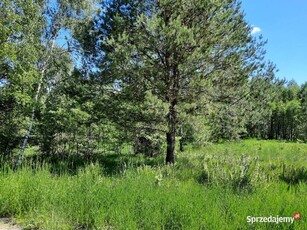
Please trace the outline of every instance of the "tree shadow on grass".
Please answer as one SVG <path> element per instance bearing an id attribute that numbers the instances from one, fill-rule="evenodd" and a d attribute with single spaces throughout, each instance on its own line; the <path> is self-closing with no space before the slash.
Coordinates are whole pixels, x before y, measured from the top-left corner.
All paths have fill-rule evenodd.
<path id="1" fill-rule="evenodd" d="M 283 171 L 282 175 L 279 176 L 279 179 L 285 182 L 290 185 L 296 185 L 300 183 L 300 182 L 307 183 L 307 168 L 303 167 L 295 167 L 291 166 L 293 167 L 284 168 Z"/>
<path id="2" fill-rule="evenodd" d="M 105 175 L 112 176 L 120 174 L 127 168 L 136 168 L 143 165 L 156 166 L 164 164 L 164 159 L 161 155 L 154 157 L 149 157 L 139 154 L 115 154 L 117 153 L 99 154 L 99 153 L 88 155 L 84 154 L 55 154 L 51 155 L 47 154 L 39 153 L 34 155 L 25 157 L 24 163 L 21 167 L 30 165 L 34 169 L 44 168 L 45 165 L 49 168 L 50 172 L 57 175 L 64 174 L 76 175 L 78 171 L 84 168 L 90 164 L 98 164 L 102 168 Z"/>

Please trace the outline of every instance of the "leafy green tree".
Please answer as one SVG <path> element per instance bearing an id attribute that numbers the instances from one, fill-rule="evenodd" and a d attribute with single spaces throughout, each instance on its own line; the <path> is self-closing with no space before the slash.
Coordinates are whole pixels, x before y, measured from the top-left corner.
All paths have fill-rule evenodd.
<path id="1" fill-rule="evenodd" d="M 1 107 L 0 116 L 1 120 L 0 125 L 0 150 L 2 154 L 9 154 L 20 142 L 20 136 L 26 123 L 28 115 L 34 103 L 34 97 L 36 84 L 41 77 L 40 73 L 37 69 L 35 64 L 39 62 L 40 50 L 42 47 L 40 41 L 42 34 L 44 19 L 42 16 L 42 1 L 18 1 L 20 0 L 8 1 L 5 0 L 0 3 L 0 93 L 0 101 Z"/>
<path id="2" fill-rule="evenodd" d="M 276 96 L 272 104 L 272 114 L 270 119 L 269 138 L 273 139 L 280 139 L 295 140 L 299 138 L 303 139 L 306 137 L 304 133 L 306 116 L 305 114 L 304 97 L 304 84 L 301 88 L 294 81 L 290 81 L 287 85 L 281 85 L 275 88 L 275 92 Z"/>
<path id="3" fill-rule="evenodd" d="M 305 82 L 305 83 L 301 85 L 298 95 L 298 98 L 301 104 L 301 112 L 300 121 L 301 121 L 300 125 L 299 138 L 306 141 L 307 139 L 307 121 L 306 123 L 307 117 L 307 82 Z"/>
<path id="4" fill-rule="evenodd" d="M 245 112 L 247 123 L 246 125 L 247 131 L 246 137 L 254 137 L 264 139 L 268 138 L 268 132 L 270 124 L 270 120 L 272 113 L 272 104 L 278 94 L 276 88 L 279 84 L 283 83 L 275 79 L 274 71 L 275 67 L 270 63 L 267 69 L 267 73 L 264 73 L 261 75 L 252 79 L 249 83 L 249 89 L 248 102 L 245 106 L 246 114 Z"/>
<path id="5" fill-rule="evenodd" d="M 59 152 L 59 145 L 66 145 L 74 139 L 79 139 L 79 136 L 83 134 L 85 137 L 85 132 L 84 127 L 91 125 L 92 113 L 90 104 L 86 104 L 89 100 L 90 95 L 89 94 L 89 86 L 86 80 L 82 79 L 78 72 L 74 72 L 70 74 L 62 77 L 61 81 L 56 84 L 53 88 L 46 96 L 44 106 L 39 112 L 37 116 L 39 122 L 37 126 L 39 137 L 39 141 L 42 151 L 49 154 Z M 66 149 L 60 151 L 64 153 Z M 68 151 L 74 150 L 72 149 Z"/>
<path id="6" fill-rule="evenodd" d="M 82 19 L 92 13 L 91 9 L 91 5 L 90 1 L 84 0 L 67 0 L 63 1 L 57 0 L 59 1 L 45 1 L 41 6 L 40 10 L 43 16 L 44 22 L 42 25 L 42 35 L 35 38 L 39 39 L 41 46 L 38 50 L 39 54 L 39 58 L 38 62 L 34 63 L 35 69 L 41 76 L 37 85 L 35 92 L 34 100 L 37 105 L 40 101 L 41 93 L 45 83 L 49 84 L 50 80 L 50 72 L 48 75 L 48 70 L 56 63 L 51 60 L 56 60 L 54 55 L 59 54 L 55 52 L 56 48 L 56 42 L 61 31 L 66 30 L 68 31 L 76 25 L 78 21 Z M 34 122 L 36 108 L 34 106 L 31 113 L 30 117 L 29 126 L 26 132 L 16 165 L 17 167 L 23 156 L 24 152 L 27 145 L 28 140 L 31 133 Z"/>
<path id="7" fill-rule="evenodd" d="M 286 128 L 284 136 L 287 139 L 294 140 L 298 138 L 299 132 L 299 126 L 301 125 L 300 121 L 301 109 L 301 105 L 299 101 L 295 99 L 288 102 L 287 101 L 285 114 L 286 120 Z"/>

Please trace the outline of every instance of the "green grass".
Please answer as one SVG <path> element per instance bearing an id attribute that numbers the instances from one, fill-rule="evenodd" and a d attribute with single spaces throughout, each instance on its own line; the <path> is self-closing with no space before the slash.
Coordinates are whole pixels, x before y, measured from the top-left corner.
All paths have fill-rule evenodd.
<path id="1" fill-rule="evenodd" d="M 192 155 L 203 154 L 213 154 L 211 155 L 219 154 L 223 154 L 235 156 L 246 155 L 258 157 L 262 161 L 284 161 L 298 165 L 307 166 L 307 144 L 302 143 L 288 142 L 272 140 L 257 140 L 251 139 L 237 142 L 227 142 L 220 144 L 212 144 L 202 148 L 193 148 L 192 146 L 188 146 L 185 151 Z"/>
<path id="2" fill-rule="evenodd" d="M 306 215 L 307 211 L 307 166 L 306 162 L 307 144 L 287 143 L 275 141 L 265 141 L 247 140 L 237 143 L 228 143 L 213 145 L 198 149 L 187 146 L 186 152 L 178 154 L 177 163 L 172 166 L 163 166 L 164 156 L 158 157 L 153 159 L 140 156 L 124 155 L 111 155 L 95 159 L 95 163 L 75 163 L 83 160 L 78 158 L 68 158 L 77 161 L 71 164 L 46 159 L 46 163 L 40 164 L 36 162 L 25 163 L 22 168 L 16 172 L 11 171 L 9 166 L 3 165 L 0 177 L 0 216 L 14 216 L 23 227 L 31 229 L 152 229 L 306 229 L 307 225 Z M 302 218 L 293 224 L 287 223 L 257 223 L 250 225 L 247 221 L 247 216 L 288 216 L 292 217 L 295 212 L 301 212 Z M 61 166 L 60 170 L 56 169 Z"/>

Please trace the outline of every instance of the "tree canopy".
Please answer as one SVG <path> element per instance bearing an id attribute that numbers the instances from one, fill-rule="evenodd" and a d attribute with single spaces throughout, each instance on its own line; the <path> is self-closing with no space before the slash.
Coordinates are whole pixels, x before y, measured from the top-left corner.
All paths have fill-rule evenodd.
<path id="1" fill-rule="evenodd" d="M 247 22 L 239 0 L 112 0 L 99 3 L 85 0 L 45 1 L 33 1 L 5 0 L 0 3 L 0 138 L 0 153 L 4 156 L 10 156 L 20 149 L 19 160 L 28 144 L 38 146 L 41 152 L 47 154 L 68 153 L 85 154 L 89 157 L 107 146 L 109 151 L 120 152 L 124 145 L 128 145 L 136 153 L 142 153 L 153 156 L 166 150 L 166 163 L 174 163 L 178 137 L 181 152 L 185 144 L 203 145 L 207 143 L 250 137 L 306 141 L 307 137 L 306 122 L 307 111 L 306 84 L 300 86 L 293 82 L 286 83 L 275 78 L 275 65 L 265 59 L 265 39 L 251 34 L 252 28 Z"/>
<path id="2" fill-rule="evenodd" d="M 141 99 L 149 91 L 168 107 L 165 117 L 167 148 L 167 162 L 174 163 L 175 139 L 177 129 L 180 122 L 185 115 L 200 110 L 204 113 L 213 113 L 214 108 L 209 108 L 212 103 L 226 102 L 227 106 L 244 95 L 248 89 L 248 82 L 250 78 L 264 76 L 266 65 L 263 59 L 263 42 L 255 40 L 251 35 L 251 28 L 245 21 L 238 1 L 166 1 L 147 1 L 137 4 L 133 2 L 119 2 L 115 12 L 113 3 L 107 8 L 104 18 L 112 22 L 112 29 L 107 33 L 102 26 L 101 31 L 104 38 L 101 48 L 105 54 L 101 62 L 102 76 L 119 88 L 118 94 L 124 95 L 129 101 Z M 215 114 L 225 121 L 224 116 Z M 234 113 L 232 117 L 237 117 Z"/>

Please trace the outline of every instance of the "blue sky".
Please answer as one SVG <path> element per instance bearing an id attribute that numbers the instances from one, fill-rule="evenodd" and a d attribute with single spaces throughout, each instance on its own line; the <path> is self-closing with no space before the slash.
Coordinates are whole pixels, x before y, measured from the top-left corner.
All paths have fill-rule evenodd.
<path id="1" fill-rule="evenodd" d="M 254 26 L 255 36 L 262 34 L 264 38 L 268 40 L 268 43 L 265 48 L 267 51 L 267 59 L 275 63 L 280 72 L 275 73 L 277 77 L 289 80 L 293 79 L 300 84 L 307 82 L 307 0 L 242 0 L 242 7 L 246 15 L 246 18 L 250 25 Z"/>

